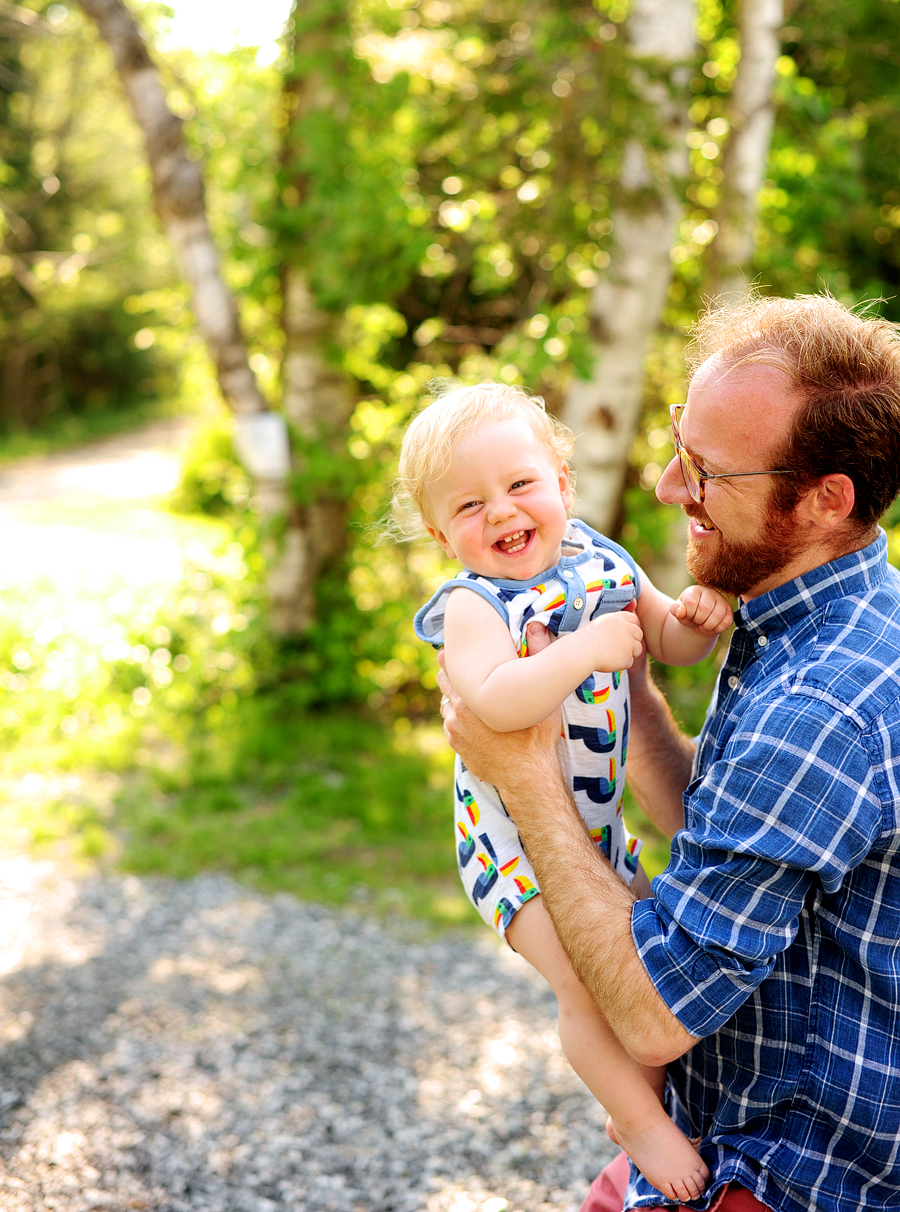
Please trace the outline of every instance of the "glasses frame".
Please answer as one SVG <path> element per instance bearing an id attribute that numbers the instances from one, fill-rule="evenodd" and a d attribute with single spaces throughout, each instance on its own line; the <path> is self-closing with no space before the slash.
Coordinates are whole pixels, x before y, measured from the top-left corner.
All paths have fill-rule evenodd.
<path id="1" fill-rule="evenodd" d="M 702 505 L 705 500 L 705 481 L 764 475 L 797 475 L 794 469 L 785 469 L 743 472 L 735 472 L 711 474 L 704 471 L 684 448 L 678 424 L 677 415 L 686 407 L 685 403 L 670 405 L 670 417 L 676 454 L 679 460 L 685 486 L 691 497 L 696 503 Z"/>

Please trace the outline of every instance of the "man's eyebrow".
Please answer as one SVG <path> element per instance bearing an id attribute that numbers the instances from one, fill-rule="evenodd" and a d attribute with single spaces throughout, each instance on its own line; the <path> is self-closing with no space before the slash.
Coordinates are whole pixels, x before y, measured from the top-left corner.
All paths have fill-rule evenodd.
<path id="1" fill-rule="evenodd" d="M 711 474 L 722 474 L 722 470 L 721 465 L 717 464 L 715 460 L 709 461 L 696 454 L 694 449 L 685 439 L 682 432 L 682 446 L 702 471 Z"/>

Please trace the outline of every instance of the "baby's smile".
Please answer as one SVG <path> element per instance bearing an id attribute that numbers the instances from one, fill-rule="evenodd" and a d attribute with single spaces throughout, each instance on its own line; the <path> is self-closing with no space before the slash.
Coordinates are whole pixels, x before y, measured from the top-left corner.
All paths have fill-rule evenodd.
<path id="1" fill-rule="evenodd" d="M 525 548 L 533 532 L 524 530 L 520 530 L 499 540 L 493 545 L 495 549 L 506 554 L 513 554 Z"/>

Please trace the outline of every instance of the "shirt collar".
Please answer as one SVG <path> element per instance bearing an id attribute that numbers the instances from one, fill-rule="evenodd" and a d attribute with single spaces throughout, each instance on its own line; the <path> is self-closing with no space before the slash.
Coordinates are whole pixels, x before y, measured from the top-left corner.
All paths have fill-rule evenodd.
<path id="1" fill-rule="evenodd" d="M 868 546 L 808 571 L 801 576 L 747 602 L 741 601 L 735 623 L 750 632 L 764 632 L 768 634 L 787 630 L 837 598 L 849 596 L 863 596 L 883 582 L 887 574 L 887 542 L 885 532 L 879 528 L 878 538 Z"/>

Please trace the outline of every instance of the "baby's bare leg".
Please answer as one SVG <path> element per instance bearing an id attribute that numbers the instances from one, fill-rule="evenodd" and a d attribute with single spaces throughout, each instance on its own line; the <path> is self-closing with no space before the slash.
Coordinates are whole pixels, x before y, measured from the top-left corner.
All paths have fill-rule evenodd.
<path id="1" fill-rule="evenodd" d="M 516 914 L 507 932 L 509 943 L 546 977 L 559 1002 L 559 1033 L 564 1052 L 576 1073 L 610 1114 L 612 1123 L 608 1128 L 611 1138 L 626 1151 L 647 1179 L 671 1201 L 697 1199 L 710 1174 L 696 1150 L 666 1114 L 660 1100 L 659 1075 L 654 1073 L 655 1091 L 638 1063 L 627 1054 L 588 992 L 576 976 L 558 938 L 540 897 L 535 897 Z"/>

